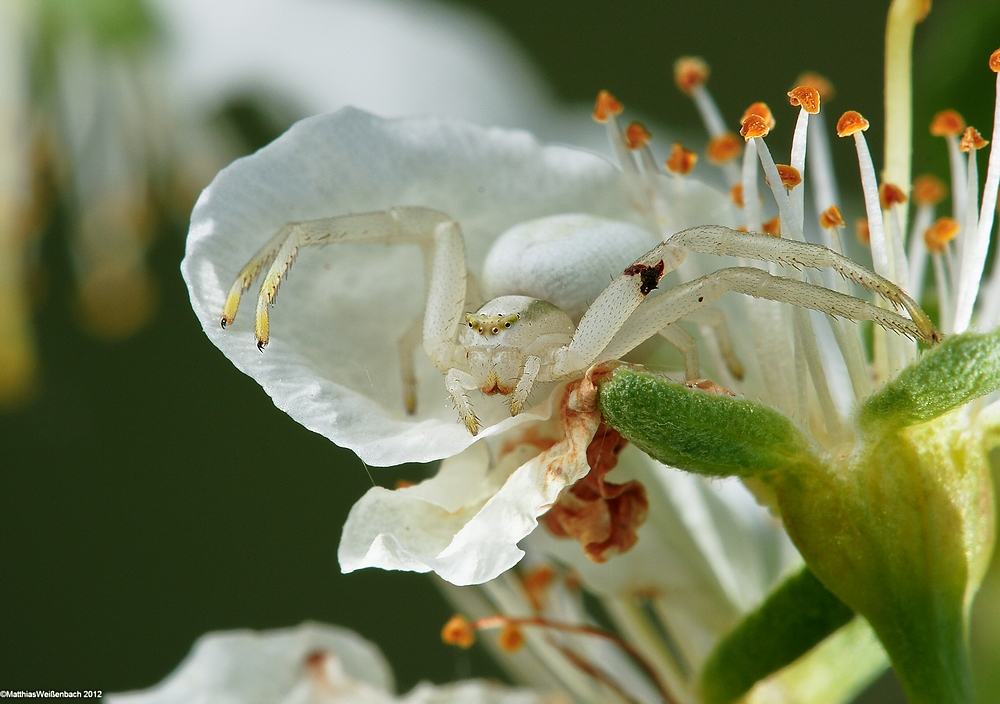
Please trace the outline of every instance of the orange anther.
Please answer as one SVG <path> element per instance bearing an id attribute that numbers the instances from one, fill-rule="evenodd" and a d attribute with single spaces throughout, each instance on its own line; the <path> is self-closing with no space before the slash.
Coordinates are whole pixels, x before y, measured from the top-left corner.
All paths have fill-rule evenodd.
<path id="1" fill-rule="evenodd" d="M 726 132 L 711 139 L 707 146 L 707 157 L 710 162 L 714 164 L 721 164 L 730 161 L 740 154 L 742 146 L 737 135 L 731 132 Z"/>
<path id="2" fill-rule="evenodd" d="M 633 122 L 625 129 L 625 139 L 627 147 L 632 150 L 638 149 L 648 144 L 652 138 L 648 130 L 640 122 Z"/>
<path id="3" fill-rule="evenodd" d="M 395 485 L 395 489 L 401 489 L 408 488 L 413 486 L 417 483 L 403 478 L 396 480 Z"/>
<path id="4" fill-rule="evenodd" d="M 985 147 L 988 143 L 975 128 L 970 126 L 964 132 L 959 144 L 959 150 L 963 152 L 967 152 L 971 150 L 975 151 Z"/>
<path id="5" fill-rule="evenodd" d="M 749 231 L 747 227 L 745 226 L 740 226 L 736 228 L 737 231 L 742 232 L 747 232 Z"/>
<path id="6" fill-rule="evenodd" d="M 914 202 L 918 205 L 935 205 L 941 202 L 947 195 L 947 188 L 943 181 L 935 176 L 928 174 L 917 177 L 914 181 L 912 194 Z"/>
<path id="7" fill-rule="evenodd" d="M 743 187 L 742 183 L 738 183 L 731 187 L 729 192 L 731 200 L 740 208 L 744 208 L 743 191 Z"/>
<path id="8" fill-rule="evenodd" d="M 518 651 L 524 644 L 524 636 L 521 629 L 517 626 L 513 624 L 508 624 L 502 628 L 498 637 L 498 644 L 501 650 L 508 653 L 513 653 Z"/>
<path id="9" fill-rule="evenodd" d="M 775 127 L 775 121 L 772 113 L 769 107 L 764 102 L 755 102 L 748 107 L 743 114 L 740 120 L 741 126 L 749 115 L 756 115 L 762 118 L 765 122 L 769 131 Z"/>
<path id="10" fill-rule="evenodd" d="M 679 142 L 675 142 L 672 147 L 671 155 L 665 163 L 667 170 L 672 173 L 680 175 L 685 175 L 691 172 L 697 161 L 698 157 L 696 153 L 687 149 Z"/>
<path id="11" fill-rule="evenodd" d="M 555 576 L 555 572 L 553 568 L 547 565 L 542 565 L 529 571 L 523 580 L 523 585 L 528 597 L 536 611 L 540 611 L 544 604 L 545 600 L 545 594 L 548 588 Z"/>
<path id="12" fill-rule="evenodd" d="M 472 646 L 475 641 L 475 634 L 471 623 L 466 619 L 460 615 L 454 615 L 444 626 L 441 633 L 441 637 L 444 643 L 451 645 L 456 645 L 466 649 Z"/>
<path id="13" fill-rule="evenodd" d="M 800 75 L 794 84 L 797 86 L 807 86 L 815 89 L 819 94 L 822 101 L 829 101 L 834 97 L 835 91 L 829 80 L 819 74 L 811 72 L 807 72 Z"/>
<path id="14" fill-rule="evenodd" d="M 959 223 L 951 218 L 947 217 L 940 217 L 924 234 L 925 243 L 928 250 L 933 253 L 940 254 L 945 250 L 947 242 L 955 238 L 959 231 L 960 227 Z"/>
<path id="15" fill-rule="evenodd" d="M 869 126 L 869 122 L 859 113 L 852 110 L 844 113 L 837 122 L 836 130 L 839 137 L 844 137 L 852 135 L 857 132 L 867 130 Z"/>
<path id="16" fill-rule="evenodd" d="M 790 190 L 802 183 L 802 177 L 798 169 L 792 166 L 783 164 L 776 164 L 776 168 L 780 177 L 782 183 L 786 190 Z"/>
<path id="17" fill-rule="evenodd" d="M 866 245 L 870 244 L 870 230 L 868 222 L 866 218 L 858 218 L 855 222 L 855 227 L 856 237 L 859 242 Z"/>
<path id="18" fill-rule="evenodd" d="M 691 95 L 696 88 L 707 81 L 710 71 L 706 62 L 699 57 L 681 57 L 675 61 L 674 68 L 675 81 L 679 89 L 687 95 Z"/>
<path id="19" fill-rule="evenodd" d="M 606 90 L 601 90 L 598 95 L 593 113 L 593 119 L 600 123 L 605 123 L 612 117 L 621 114 L 623 110 L 623 105 Z"/>
<path id="20" fill-rule="evenodd" d="M 814 87 L 806 85 L 801 85 L 787 93 L 790 103 L 794 107 L 800 107 L 810 114 L 817 114 L 820 109 L 821 96 L 818 90 Z"/>
<path id="21" fill-rule="evenodd" d="M 906 194 L 896 185 L 888 183 L 884 183 L 879 186 L 879 194 L 881 207 L 886 210 L 897 204 L 905 204 L 907 200 Z"/>
<path id="22" fill-rule="evenodd" d="M 844 227 L 845 223 L 839 208 L 835 205 L 831 205 L 820 215 L 819 222 L 821 227 L 825 229 L 831 229 Z"/>
<path id="23" fill-rule="evenodd" d="M 776 216 L 762 224 L 762 228 L 765 233 L 776 238 L 781 238 L 781 227 L 780 216 Z"/>
<path id="24" fill-rule="evenodd" d="M 1000 49 L 998 49 L 992 53 L 989 60 L 989 67 L 993 72 L 1000 73 Z"/>
<path id="25" fill-rule="evenodd" d="M 962 133 L 966 125 L 964 118 L 956 111 L 951 109 L 947 109 L 936 113 L 929 127 L 931 135 L 940 137 L 949 136 L 956 136 Z"/>
<path id="26" fill-rule="evenodd" d="M 769 132 L 769 128 L 765 119 L 759 115 L 755 114 L 749 114 L 742 120 L 740 134 L 746 142 L 753 138 L 762 137 L 766 136 Z"/>

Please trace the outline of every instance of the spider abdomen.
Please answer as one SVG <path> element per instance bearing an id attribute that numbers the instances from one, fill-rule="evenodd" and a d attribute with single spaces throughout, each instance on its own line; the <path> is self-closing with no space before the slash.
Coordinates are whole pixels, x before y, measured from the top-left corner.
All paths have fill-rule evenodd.
<path id="1" fill-rule="evenodd" d="M 610 220 L 587 214 L 561 214 L 519 224 L 507 230 L 497 238 L 486 257 L 482 278 L 484 293 L 490 297 L 516 294 L 550 302 L 565 312 L 573 321 L 577 321 L 590 304 L 624 268 L 659 243 L 659 239 L 643 228 L 630 223 Z"/>

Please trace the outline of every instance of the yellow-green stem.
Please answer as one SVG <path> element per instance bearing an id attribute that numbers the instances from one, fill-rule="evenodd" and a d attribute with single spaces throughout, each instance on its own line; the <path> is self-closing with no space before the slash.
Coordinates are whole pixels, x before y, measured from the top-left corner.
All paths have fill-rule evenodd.
<path id="1" fill-rule="evenodd" d="M 909 195 L 911 186 L 912 128 L 912 45 L 915 25 L 925 17 L 930 8 L 930 0 L 892 0 L 887 19 L 885 49 L 885 154 L 883 182 L 896 185 Z M 907 221 L 905 209 L 900 209 L 900 223 L 902 231 L 906 233 Z"/>

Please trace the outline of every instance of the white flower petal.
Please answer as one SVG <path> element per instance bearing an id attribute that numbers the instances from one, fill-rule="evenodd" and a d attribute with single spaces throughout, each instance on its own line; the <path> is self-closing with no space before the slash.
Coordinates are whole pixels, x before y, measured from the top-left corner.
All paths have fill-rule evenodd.
<path id="1" fill-rule="evenodd" d="M 398 699 L 393 693 L 393 678 L 388 665 L 376 646 L 347 629 L 319 624 L 306 623 L 294 628 L 259 632 L 233 631 L 206 634 L 199 639 L 186 659 L 161 683 L 147 690 L 107 696 L 109 704 L 394 704 L 534 704 L 543 701 L 542 696 L 528 689 L 517 689 L 483 681 L 466 681 L 443 686 L 421 683 L 405 696 Z"/>
<path id="2" fill-rule="evenodd" d="M 353 506 L 345 526 L 337 556 L 345 573 L 366 567 L 424 572 L 432 570 L 446 580 L 459 586 L 487 582 L 518 563 L 525 553 L 516 545 L 536 528 L 537 518 L 551 507 L 562 489 L 573 484 L 589 471 L 585 452 L 599 424 L 598 411 L 570 412 L 564 438 L 549 449 L 527 460 L 523 453 L 530 447 L 525 443 L 490 470 L 490 459 L 484 443 L 478 443 L 458 456 L 444 461 L 439 475 L 415 487 L 392 491 L 375 487 Z M 462 497 L 467 503 L 456 507 L 456 497 Z M 464 485 L 455 479 L 464 476 L 468 478 Z"/>
<path id="3" fill-rule="evenodd" d="M 394 687 L 391 670 L 378 648 L 348 629 L 312 623 L 306 623 L 294 628 L 257 632 L 247 630 L 210 633 L 200 637 L 185 660 L 161 683 L 145 691 L 107 696 L 109 704 L 276 704 L 295 701 L 341 701 L 372 702 L 391 701 Z M 332 683 L 343 697 L 326 699 L 302 696 L 316 688 L 315 673 L 310 671 L 307 660 L 313 653 L 321 653 L 330 660 L 325 663 L 324 676 L 337 676 Z"/>
<path id="4" fill-rule="evenodd" d="M 271 343 L 264 354 L 257 353 L 251 333 L 256 289 L 250 288 L 235 323 L 224 331 L 219 324 L 223 301 L 240 268 L 284 223 L 416 204 L 444 211 L 463 224 L 470 270 L 477 272 L 494 237 L 513 224 L 554 213 L 583 212 L 636 222 L 621 174 L 598 156 L 562 147 L 541 147 L 530 135 L 435 119 L 383 120 L 353 109 L 303 120 L 269 146 L 223 170 L 201 196 L 195 208 L 182 271 L 190 289 L 194 309 L 211 340 L 242 370 L 256 379 L 280 407 L 305 426 L 356 452 L 364 461 L 378 466 L 436 459 L 457 454 L 474 440 L 457 422 L 440 374 L 421 353 L 417 353 L 418 413 L 411 418 L 404 413 L 397 350 L 398 338 L 423 312 L 423 271 L 417 247 L 342 245 L 303 249 L 271 315 Z M 484 437 L 545 417 L 526 414 L 510 419 L 499 399 L 475 398 L 476 411 L 486 423 Z M 548 398 L 544 387 L 533 398 Z"/>
<path id="5" fill-rule="evenodd" d="M 165 19 L 171 41 L 169 64 L 178 95 L 214 110 L 217 102 L 237 91 L 266 92 L 314 115 L 352 105 L 386 116 L 435 114 L 506 126 L 527 127 L 540 120 L 553 101 L 542 79 L 523 52 L 504 32 L 480 15 L 436 2 L 383 0 L 241 0 L 159 0 L 154 4 Z"/>

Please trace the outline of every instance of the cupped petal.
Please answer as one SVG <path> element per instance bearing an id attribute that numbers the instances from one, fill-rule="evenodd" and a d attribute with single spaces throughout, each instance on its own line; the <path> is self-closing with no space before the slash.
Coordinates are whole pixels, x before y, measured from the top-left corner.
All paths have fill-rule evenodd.
<path id="1" fill-rule="evenodd" d="M 563 438 L 541 453 L 531 442 L 510 442 L 511 449 L 492 467 L 488 447 L 481 441 L 456 457 L 445 460 L 437 476 L 413 487 L 391 491 L 375 486 L 353 506 L 345 525 L 337 555 L 344 573 L 366 567 L 423 572 L 432 571 L 455 585 L 479 584 L 491 580 L 517 564 L 525 553 L 516 545 L 536 528 L 537 518 L 550 508 L 562 490 L 588 474 L 587 449 L 596 432 L 601 418 L 595 408 L 573 409 L 579 396 L 575 391 L 557 394 L 566 401 L 562 404 Z M 534 437 L 537 429 L 527 431 Z"/>
<path id="2" fill-rule="evenodd" d="M 348 629 L 314 623 L 305 623 L 297 627 L 259 632 L 245 630 L 210 633 L 200 637 L 185 660 L 162 682 L 147 690 L 107 696 L 107 701 L 113 704 L 270 704 L 313 701 L 369 702 L 373 704 L 392 701 L 393 677 L 390 667 L 377 647 Z M 329 699 L 311 698 L 309 692 L 321 693 L 325 690 L 333 695 Z"/>
<path id="3" fill-rule="evenodd" d="M 271 343 L 263 354 L 257 353 L 252 332 L 256 288 L 251 287 L 236 321 L 224 331 L 220 325 L 222 304 L 241 267 L 286 223 L 407 205 L 435 208 L 457 219 L 464 231 L 470 271 L 478 272 L 493 239 L 511 225 L 554 213 L 582 212 L 636 222 L 621 174 L 601 157 L 564 147 L 539 145 L 529 134 L 436 119 L 384 120 L 350 108 L 302 121 L 269 146 L 223 170 L 201 196 L 195 208 L 182 269 L 196 313 L 210 339 L 243 371 L 258 381 L 281 409 L 309 428 L 354 451 L 367 463 L 380 466 L 450 457 L 469 446 L 474 438 L 457 422 L 440 373 L 419 349 L 415 355 L 418 390 L 418 412 L 408 417 L 404 408 L 398 349 L 400 336 L 423 314 L 424 271 L 418 247 L 345 244 L 303 249 L 271 315 Z M 485 422 L 484 437 L 544 418 L 544 412 L 510 418 L 501 399 L 475 398 L 476 411 Z M 543 387 L 532 398 L 547 399 L 549 390 Z"/>

